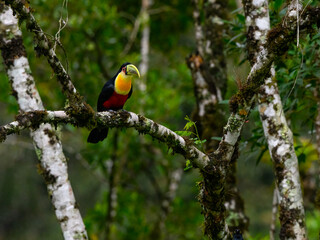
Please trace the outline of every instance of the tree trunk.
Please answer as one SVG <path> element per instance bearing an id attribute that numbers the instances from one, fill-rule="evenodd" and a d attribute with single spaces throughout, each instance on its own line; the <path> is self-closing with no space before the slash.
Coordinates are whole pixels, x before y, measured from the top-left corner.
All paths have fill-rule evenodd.
<path id="1" fill-rule="evenodd" d="M 47 189 L 54 208 L 57 219 L 60 223 L 64 239 L 88 239 L 84 224 L 81 217 L 80 212 L 77 206 L 70 182 L 69 182 L 67 170 L 67 162 L 62 149 L 62 145 L 53 127 L 48 124 L 41 124 L 37 130 L 31 130 L 30 132 L 40 164 L 40 171 L 47 185 Z M 1 37 L 0 42 L 2 55 L 15 97 L 16 97 L 21 111 L 24 112 L 35 110 L 44 110 L 43 105 L 33 79 L 23 44 L 21 32 L 18 27 L 18 20 L 13 15 L 12 9 L 0 3 L 0 8 L 2 11 L 0 14 Z"/>
<path id="2" fill-rule="evenodd" d="M 274 68 L 272 66 L 269 77 L 265 79 L 265 83 L 260 89 L 258 96 L 260 117 L 263 124 L 264 134 L 267 139 L 270 155 L 274 165 L 277 187 L 279 190 L 280 220 L 281 226 L 280 239 L 306 239 L 305 218 L 297 157 L 294 150 L 293 139 L 292 133 L 287 124 L 282 105 L 276 81 Z M 270 29 L 270 25 L 268 4 L 268 0 L 260 1 L 243 0 L 246 19 L 246 23 L 248 30 L 248 54 L 251 65 L 255 64 L 261 51 L 266 51 L 265 46 L 267 39 L 267 34 Z M 298 2 L 297 9 L 301 8 Z"/>

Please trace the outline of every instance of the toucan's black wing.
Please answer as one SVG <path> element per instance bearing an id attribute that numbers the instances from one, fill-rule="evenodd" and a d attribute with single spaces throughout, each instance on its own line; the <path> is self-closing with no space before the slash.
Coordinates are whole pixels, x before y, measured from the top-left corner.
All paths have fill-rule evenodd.
<path id="1" fill-rule="evenodd" d="M 98 99 L 97 107 L 97 111 L 99 112 L 108 110 L 103 105 L 103 103 L 109 99 L 112 95 L 114 91 L 114 79 L 110 79 L 103 87 Z"/>
<path id="2" fill-rule="evenodd" d="M 128 99 L 131 97 L 133 89 L 133 88 L 131 83 L 131 88 L 128 94 Z"/>

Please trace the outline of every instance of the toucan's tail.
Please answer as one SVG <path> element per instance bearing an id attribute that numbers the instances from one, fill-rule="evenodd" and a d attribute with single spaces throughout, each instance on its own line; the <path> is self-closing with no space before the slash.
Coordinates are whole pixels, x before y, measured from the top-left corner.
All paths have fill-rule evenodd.
<path id="1" fill-rule="evenodd" d="M 110 129 L 106 128 L 94 128 L 90 133 L 87 139 L 87 142 L 92 143 L 99 143 L 97 142 L 102 141 L 107 137 L 108 133 L 108 130 Z"/>

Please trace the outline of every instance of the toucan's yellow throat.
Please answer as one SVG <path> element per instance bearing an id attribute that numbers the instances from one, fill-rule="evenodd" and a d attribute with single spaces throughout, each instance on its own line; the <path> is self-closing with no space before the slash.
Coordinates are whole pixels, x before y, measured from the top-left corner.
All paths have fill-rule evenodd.
<path id="1" fill-rule="evenodd" d="M 121 71 L 117 76 L 115 80 L 115 89 L 116 93 L 123 95 L 127 95 L 130 92 L 131 86 L 132 81 L 134 77 L 140 77 L 140 74 L 137 68 L 133 64 L 129 64 L 127 65 L 121 69 Z"/>

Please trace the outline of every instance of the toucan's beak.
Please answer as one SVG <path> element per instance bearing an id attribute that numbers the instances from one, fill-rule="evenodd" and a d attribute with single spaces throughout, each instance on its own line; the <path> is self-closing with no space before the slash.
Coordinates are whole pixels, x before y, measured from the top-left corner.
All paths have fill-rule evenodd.
<path id="1" fill-rule="evenodd" d="M 135 75 L 140 78 L 140 74 L 138 69 L 137 68 L 137 67 L 132 64 L 128 64 L 130 65 L 127 65 L 127 69 L 126 70 L 128 71 L 126 71 L 128 75 Z"/>

